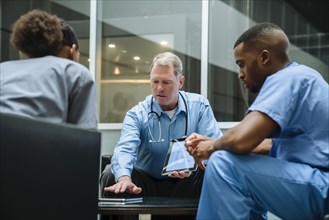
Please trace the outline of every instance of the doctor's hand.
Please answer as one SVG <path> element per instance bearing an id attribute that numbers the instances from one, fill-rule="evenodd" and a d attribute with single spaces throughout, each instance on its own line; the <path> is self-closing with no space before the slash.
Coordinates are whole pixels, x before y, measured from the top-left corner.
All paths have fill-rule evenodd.
<path id="1" fill-rule="evenodd" d="M 132 182 L 130 177 L 128 176 L 121 176 L 116 184 L 112 185 L 113 186 L 105 187 L 104 190 L 106 192 L 111 192 L 117 194 L 121 193 L 138 194 L 142 191 L 142 188 L 138 187 Z"/>
<path id="2" fill-rule="evenodd" d="M 191 172 L 185 171 L 181 171 L 177 172 L 178 171 L 171 173 L 167 176 L 170 177 L 174 178 L 178 178 L 182 179 L 190 176 L 191 174 Z"/>
<path id="3" fill-rule="evenodd" d="M 193 156 L 196 162 L 199 166 L 200 168 L 205 169 L 205 164 L 204 166 L 203 160 L 205 160 L 209 159 L 210 155 L 215 151 L 215 149 L 214 145 L 216 140 L 199 134 L 193 133 L 185 140 L 185 145 L 190 155 Z"/>

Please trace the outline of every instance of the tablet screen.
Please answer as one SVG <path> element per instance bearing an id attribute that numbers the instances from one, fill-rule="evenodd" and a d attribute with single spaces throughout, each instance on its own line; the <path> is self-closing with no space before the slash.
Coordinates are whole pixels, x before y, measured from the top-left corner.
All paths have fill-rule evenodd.
<path id="1" fill-rule="evenodd" d="M 197 165 L 194 160 L 194 159 L 188 152 L 185 146 L 184 147 L 185 142 L 185 138 L 181 138 L 179 139 L 175 139 L 171 140 L 169 149 L 166 158 L 162 172 L 162 175 L 167 175 L 175 171 L 194 171 L 197 169 Z"/>

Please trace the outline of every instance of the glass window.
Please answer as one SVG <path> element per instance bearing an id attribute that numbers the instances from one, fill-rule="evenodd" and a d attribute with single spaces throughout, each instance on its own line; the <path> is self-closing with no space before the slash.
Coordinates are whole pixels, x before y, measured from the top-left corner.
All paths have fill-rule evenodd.
<path id="1" fill-rule="evenodd" d="M 90 21 L 89 17 L 90 5 L 90 1 L 80 0 L 28 0 L 30 1 L 22 0 L 1 0 L 0 6 L 1 14 L 1 51 L 1 62 L 9 60 L 19 59 L 18 53 L 9 43 L 12 25 L 21 15 L 33 9 L 41 9 L 58 16 L 62 18 L 70 24 L 74 29 L 79 40 L 80 48 L 80 62 L 87 67 L 89 67 L 89 31 Z"/>
<path id="2" fill-rule="evenodd" d="M 97 70 L 91 70 L 96 76 L 100 123 L 107 123 L 122 122 L 126 111 L 150 94 L 149 75 L 151 62 L 154 56 L 161 52 L 170 51 L 176 54 L 183 60 L 185 81 L 184 91 L 200 93 L 201 68 L 201 36 L 202 0 L 175 1 L 169 0 L 164 1 L 158 0 L 149 1 L 109 0 L 98 1 L 78 0 L 0 0 L 1 47 L 0 56 L 1 62 L 20 58 L 17 52 L 9 43 L 12 24 L 21 15 L 34 8 L 40 8 L 65 19 L 75 30 L 78 36 L 80 44 L 80 62 L 88 68 L 90 63 L 89 43 L 96 45 L 96 59 L 92 58 Z M 233 49 L 234 42 L 245 29 L 258 22 L 270 21 L 279 25 L 286 31 L 292 45 L 290 54 L 293 60 L 310 66 L 322 73 L 325 79 L 329 81 L 328 65 L 329 61 L 329 32 L 321 32 L 303 15 L 285 1 L 279 0 L 210 0 L 209 7 L 208 60 L 208 83 L 207 88 L 208 98 L 218 121 L 239 121 L 243 118 L 248 106 L 252 103 L 256 95 L 249 92 L 241 86 L 237 74 L 238 68 L 234 62 Z M 97 28 L 94 36 L 97 42 L 90 42 L 90 4 L 97 3 Z"/>
<path id="3" fill-rule="evenodd" d="M 79 46 L 80 58 L 78 62 L 89 68 L 89 56 L 90 24 L 90 2 L 83 0 L 51 0 L 49 9 L 50 13 L 55 14 L 63 19 L 73 27 L 78 38 L 79 42 Z"/>
<path id="4" fill-rule="evenodd" d="M 240 121 L 243 117 L 248 107 L 254 100 L 257 94 L 252 94 L 241 86 L 237 75 L 238 69 L 234 61 L 233 46 L 237 38 L 247 29 L 251 26 L 259 22 L 272 22 L 277 24 L 283 28 L 287 34 L 291 42 L 291 46 L 290 55 L 293 60 L 310 66 L 322 73 L 324 78 L 328 81 L 329 77 L 328 67 L 329 59 L 328 43 L 329 39 L 329 35 L 319 31 L 307 20 L 293 8 L 284 1 L 262 0 L 263 1 L 255 0 L 246 1 L 234 0 L 215 0 L 210 1 L 209 14 L 209 56 L 208 89 L 209 99 L 214 111 L 216 117 L 218 121 Z"/>
<path id="5" fill-rule="evenodd" d="M 159 53 L 167 51 L 172 52 L 180 57 L 184 66 L 185 84 L 183 89 L 192 92 L 200 92 L 200 70 L 201 38 L 201 1 L 116 1 L 111 0 L 107 1 L 99 1 L 97 12 L 101 21 L 100 30 L 98 34 L 97 41 L 98 47 L 100 52 L 97 56 L 98 64 L 96 68 L 98 73 L 96 77 L 99 88 L 100 96 L 100 123 L 107 123 L 122 122 L 126 112 L 128 110 L 151 93 L 149 81 L 150 66 L 154 56 Z"/>
<path id="6" fill-rule="evenodd" d="M 242 119 L 247 108 L 248 104 L 248 93 L 240 84 L 237 74 L 237 70 L 233 55 L 233 46 L 235 41 L 239 35 L 241 30 L 248 27 L 248 19 L 238 10 L 244 11 L 243 8 L 242 1 L 231 1 L 227 4 L 221 1 L 210 1 L 209 22 L 209 46 L 208 93 L 209 99 L 214 111 L 215 116 L 218 121 L 238 121 Z M 234 8 L 230 5 L 236 6 L 239 10 Z"/>

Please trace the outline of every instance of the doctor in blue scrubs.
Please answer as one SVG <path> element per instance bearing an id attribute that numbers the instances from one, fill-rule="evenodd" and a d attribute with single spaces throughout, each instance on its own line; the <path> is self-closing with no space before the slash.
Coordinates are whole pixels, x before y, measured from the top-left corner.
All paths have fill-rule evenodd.
<path id="1" fill-rule="evenodd" d="M 197 134 L 190 135 L 186 140 L 186 147 L 198 163 L 205 159 L 209 159 L 206 169 L 197 217 L 197 219 L 267 219 L 267 210 L 283 219 L 321 219 L 324 215 L 329 213 L 329 201 L 328 197 L 329 181 L 329 85 L 317 71 L 307 66 L 291 61 L 288 55 L 289 41 L 283 30 L 275 24 L 267 23 L 260 23 L 247 30 L 239 37 L 234 46 L 234 53 L 236 64 L 240 67 L 239 76 L 246 88 L 259 93 L 241 123 L 231 129 L 217 140 Z M 271 149 L 260 148 L 259 144 L 270 137 L 272 141 Z M 256 153 L 262 153 L 269 149 L 269 155 L 261 155 Z"/>

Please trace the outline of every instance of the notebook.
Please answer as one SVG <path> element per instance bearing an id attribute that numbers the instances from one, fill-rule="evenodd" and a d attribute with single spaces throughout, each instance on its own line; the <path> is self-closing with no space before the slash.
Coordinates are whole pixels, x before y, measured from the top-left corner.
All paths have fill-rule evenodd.
<path id="1" fill-rule="evenodd" d="M 9 219 L 58 220 L 67 219 L 96 220 L 98 210 L 98 192 L 100 161 L 100 138 L 101 136 L 99 132 L 79 128 L 65 124 L 56 124 L 43 121 L 3 114 L 0 114 L 0 219 Z"/>
<path id="2" fill-rule="evenodd" d="M 105 207 L 109 205 L 118 204 L 126 204 L 139 203 L 143 202 L 143 198 L 141 197 L 137 197 L 139 198 L 99 198 L 99 203 L 97 204 L 101 207 Z"/>

